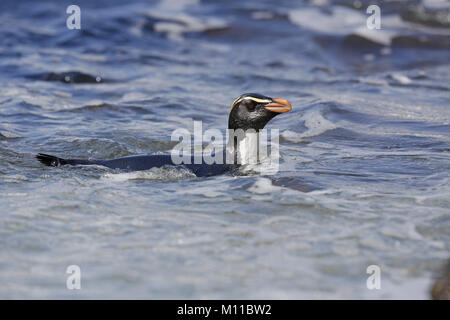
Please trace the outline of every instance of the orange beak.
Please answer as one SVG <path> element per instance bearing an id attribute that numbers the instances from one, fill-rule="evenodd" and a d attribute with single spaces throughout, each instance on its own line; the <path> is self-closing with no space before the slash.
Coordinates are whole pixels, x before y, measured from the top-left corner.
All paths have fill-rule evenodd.
<path id="1" fill-rule="evenodd" d="M 275 98 L 271 100 L 274 102 L 265 105 L 264 107 L 268 110 L 278 113 L 283 113 L 288 112 L 292 110 L 292 106 L 290 102 L 288 100 L 281 98 Z"/>

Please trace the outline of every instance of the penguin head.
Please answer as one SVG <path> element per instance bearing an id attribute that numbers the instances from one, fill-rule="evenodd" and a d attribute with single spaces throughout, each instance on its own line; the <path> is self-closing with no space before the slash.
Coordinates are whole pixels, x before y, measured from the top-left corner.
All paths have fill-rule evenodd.
<path id="1" fill-rule="evenodd" d="M 240 129 L 244 130 L 253 129 L 257 131 L 263 129 L 266 124 L 274 117 L 282 113 L 288 112 L 292 110 L 290 102 L 285 99 L 279 98 L 273 98 L 254 93 L 246 93 L 237 98 L 232 104 L 229 117 L 228 128 L 236 130 Z"/>

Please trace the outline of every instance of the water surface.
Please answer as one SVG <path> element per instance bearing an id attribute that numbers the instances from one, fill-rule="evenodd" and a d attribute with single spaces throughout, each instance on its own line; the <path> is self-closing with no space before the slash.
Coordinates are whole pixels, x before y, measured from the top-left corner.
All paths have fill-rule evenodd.
<path id="1" fill-rule="evenodd" d="M 2 1 L 0 5 L 0 298 L 202 298 L 427 298 L 433 274 L 449 256 L 450 232 L 450 8 L 447 1 L 379 1 L 382 10 L 382 30 L 367 31 L 365 8 L 376 1 L 155 1 L 78 1 L 82 14 L 81 30 L 66 29 L 68 1 Z M 169 136 L 175 128 L 192 129 L 194 119 L 203 121 L 204 128 L 226 129 L 229 106 L 243 92 L 255 92 L 291 100 L 294 110 L 271 121 L 268 127 L 280 129 L 281 170 L 273 176 L 253 174 L 195 178 L 187 170 L 161 169 L 135 173 L 118 172 L 99 167 L 45 168 L 33 158 L 38 151 L 65 157 L 105 158 L 170 151 L 174 145 Z M 82 270 L 82 290 L 66 290 L 66 267 L 75 264 Z M 382 290 L 366 289 L 366 267 L 375 264 L 382 268 Z"/>

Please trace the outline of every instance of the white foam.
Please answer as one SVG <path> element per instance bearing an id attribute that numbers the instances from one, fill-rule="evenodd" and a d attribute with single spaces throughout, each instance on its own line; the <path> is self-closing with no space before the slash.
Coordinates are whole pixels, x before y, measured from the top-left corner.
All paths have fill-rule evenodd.
<path id="1" fill-rule="evenodd" d="M 20 135 L 5 131 L 0 131 L 0 136 L 2 136 L 6 138 L 18 138 L 22 137 Z"/>
<path id="2" fill-rule="evenodd" d="M 22 175 L 5 175 L 1 177 L 2 180 L 7 183 L 16 183 L 24 181 L 28 181 L 28 179 L 26 176 Z"/>
<path id="3" fill-rule="evenodd" d="M 404 31 L 414 31 L 412 25 L 405 22 L 401 19 L 399 15 L 382 15 L 381 29 L 369 29 L 367 26 L 367 20 L 368 16 L 363 9 L 359 11 L 343 7 L 335 7 L 330 9 L 331 14 L 326 13 L 318 8 L 312 7 L 290 11 L 288 15 L 291 22 L 298 25 L 303 28 L 328 35 L 342 36 L 353 35 L 357 35 L 373 42 L 388 46 L 391 44 L 393 38 Z M 424 31 L 429 29 L 423 28 Z"/>
<path id="4" fill-rule="evenodd" d="M 194 173 L 185 168 L 177 167 L 163 167 L 161 168 L 153 168 L 148 170 L 142 171 L 127 172 L 115 173 L 107 173 L 101 177 L 102 179 L 120 182 L 131 180 L 178 180 L 182 179 L 195 177 Z"/>
<path id="5" fill-rule="evenodd" d="M 410 78 L 404 75 L 398 73 L 394 73 L 390 75 L 391 78 L 397 82 L 404 85 L 410 84 L 413 81 Z"/>
<path id="6" fill-rule="evenodd" d="M 219 187 L 215 188 L 218 190 L 214 190 L 214 187 L 207 185 L 209 186 L 197 187 L 194 189 L 187 188 L 181 192 L 184 195 L 198 195 L 200 194 L 208 198 L 214 198 L 227 196 L 226 192 L 217 191 L 219 190 L 223 190 Z"/>
<path id="7" fill-rule="evenodd" d="M 128 92 L 123 95 L 121 99 L 122 102 L 133 101 L 138 101 L 148 99 L 148 95 L 141 92 Z"/>
<path id="8" fill-rule="evenodd" d="M 249 191 L 256 194 L 266 194 L 271 193 L 275 190 L 279 189 L 280 187 L 273 186 L 271 180 L 267 178 L 262 178 L 262 177 L 257 179 L 257 181 L 247 190 Z"/>
<path id="9" fill-rule="evenodd" d="M 305 126 L 307 127 L 307 131 L 301 133 L 293 132 L 295 131 L 286 130 L 281 134 L 283 138 L 289 141 L 299 143 L 305 138 L 319 135 L 327 131 L 336 129 L 338 127 L 334 123 L 324 118 L 319 110 L 311 110 L 306 112 L 302 118 L 305 122 Z"/>
<path id="10" fill-rule="evenodd" d="M 169 39 L 179 41 L 184 39 L 182 34 L 192 32 L 201 32 L 209 29 L 222 28 L 227 25 L 223 20 L 213 17 L 198 17 L 190 15 L 185 12 L 185 9 L 198 3 L 198 0 L 190 0 L 178 1 L 166 0 L 160 2 L 158 5 L 147 12 L 148 16 L 158 19 L 164 19 L 165 21 L 155 23 L 154 28 L 156 32 L 166 33 Z M 139 34 L 139 31 L 134 30 L 134 34 Z M 143 26 L 135 26 L 138 28 Z"/>

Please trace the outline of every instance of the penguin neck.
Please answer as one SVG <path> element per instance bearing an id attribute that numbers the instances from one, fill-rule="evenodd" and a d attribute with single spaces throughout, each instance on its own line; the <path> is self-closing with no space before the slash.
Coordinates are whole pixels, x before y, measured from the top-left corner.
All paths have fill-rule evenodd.
<path id="1" fill-rule="evenodd" d="M 259 163 L 259 149 L 260 135 L 259 130 L 247 130 L 242 134 L 238 134 L 234 139 L 233 137 L 234 142 L 233 155 L 234 163 L 238 165 L 255 164 Z"/>

